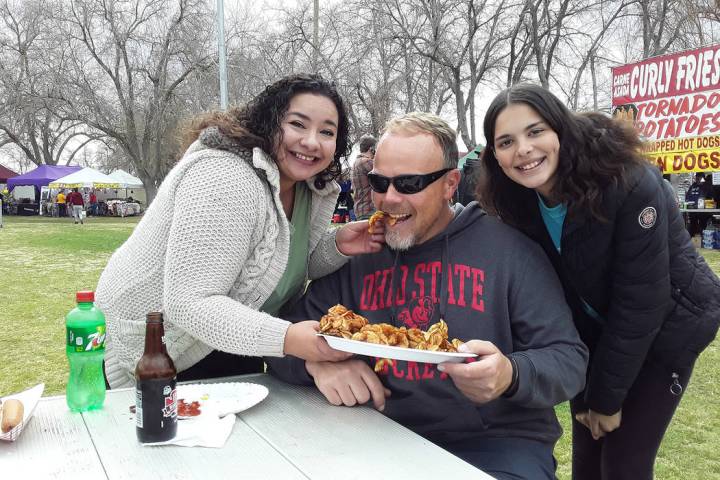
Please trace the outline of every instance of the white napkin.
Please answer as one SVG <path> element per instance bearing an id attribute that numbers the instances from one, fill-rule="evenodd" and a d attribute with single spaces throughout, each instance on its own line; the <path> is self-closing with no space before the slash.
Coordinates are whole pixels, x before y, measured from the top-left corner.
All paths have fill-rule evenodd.
<path id="1" fill-rule="evenodd" d="M 212 408 L 207 408 L 202 415 L 193 418 L 178 420 L 177 434 L 173 439 L 164 442 L 144 443 L 145 446 L 174 445 L 189 447 L 193 447 L 197 446 L 215 448 L 222 448 L 226 442 L 232 431 L 236 418 L 236 414 L 229 414 L 221 418 L 217 415 L 218 411 Z"/>
<path id="2" fill-rule="evenodd" d="M 163 445 L 198 446 L 216 448 L 223 447 L 232 430 L 236 418 L 236 414 L 250 408 L 263 400 L 270 393 L 264 385 L 242 382 L 226 382 L 224 383 L 198 384 L 186 384 L 178 385 L 178 399 L 183 399 L 188 403 L 197 400 L 200 404 L 201 412 L 199 416 L 178 420 L 177 436 L 167 442 L 148 443 L 142 444 L 150 446 Z"/>

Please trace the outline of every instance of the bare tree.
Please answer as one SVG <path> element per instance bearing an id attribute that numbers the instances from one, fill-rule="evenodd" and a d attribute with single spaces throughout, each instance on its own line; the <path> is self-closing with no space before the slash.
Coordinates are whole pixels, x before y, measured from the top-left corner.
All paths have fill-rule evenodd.
<path id="1" fill-rule="evenodd" d="M 508 40 L 509 50 L 507 54 L 506 73 L 506 81 L 505 86 L 508 87 L 523 80 L 523 77 L 533 57 L 533 51 L 531 44 L 531 38 L 527 33 L 526 18 L 532 2 L 525 1 L 519 10 L 516 21 L 506 36 Z M 515 11 L 519 7 L 516 5 L 512 5 L 511 10 Z"/>
<path id="2" fill-rule="evenodd" d="M 144 181 L 149 201 L 153 200 L 157 187 L 173 164 L 175 155 L 167 141 L 179 117 L 184 113 L 182 91 L 185 81 L 195 72 L 209 68 L 212 63 L 211 49 L 213 28 L 206 2 L 199 0 L 71 0 L 65 12 L 62 24 L 63 34 L 68 39 L 71 55 L 69 63 L 70 85 L 63 97 L 72 117 L 104 133 L 120 146 L 131 161 L 136 174 Z"/>
<path id="3" fill-rule="evenodd" d="M 637 0 L 636 21 L 642 24 L 642 58 L 660 55 L 671 52 L 678 42 L 682 43 L 684 30 L 688 27 L 689 13 L 683 0 Z"/>
<path id="4" fill-rule="evenodd" d="M 604 48 L 608 33 L 613 32 L 617 20 L 630 15 L 629 6 L 636 0 L 624 0 L 619 2 L 601 2 L 586 12 L 581 22 L 585 27 L 585 32 L 581 32 L 581 36 L 585 37 L 586 41 L 583 50 L 575 50 L 580 52 L 580 63 L 572 66 L 574 72 L 568 94 L 571 109 L 578 109 L 581 91 L 586 84 L 583 80 L 587 68 L 590 68 L 593 101 L 592 106 L 593 111 L 599 109 L 597 85 L 597 79 L 595 67 L 599 50 Z"/>
<path id="5" fill-rule="evenodd" d="M 83 123 L 66 117 L 55 98 L 63 85 L 49 80 L 54 77 L 53 72 L 63 69 L 65 53 L 55 42 L 51 20 L 55 8 L 53 2 L 34 0 L 23 2 L 3 0 L 0 4 L 0 15 L 2 19 L 0 38 L 0 89 L 3 98 L 0 108 L 0 145 L 14 144 L 34 165 L 69 163 L 77 153 L 89 143 L 103 137 L 87 128 Z"/>
<path id="6" fill-rule="evenodd" d="M 686 0 L 685 4 L 688 12 L 688 18 L 692 25 L 694 32 L 697 34 L 700 45 L 704 45 L 714 43 L 720 40 L 720 0 Z"/>
<path id="7" fill-rule="evenodd" d="M 585 35 L 585 25 L 578 25 L 577 18 L 588 12 L 595 3 L 587 0 L 525 0 L 519 8 L 519 14 L 508 35 L 510 48 L 508 55 L 507 86 L 528 79 L 530 73 L 534 72 L 539 83 L 549 89 L 552 78 L 554 63 L 561 51 L 570 50 L 576 53 L 576 37 Z M 599 5 L 603 4 L 605 0 L 600 0 Z M 592 46 L 587 51 L 592 51 Z"/>
<path id="8" fill-rule="evenodd" d="M 392 0 L 384 3 L 384 12 L 390 18 L 398 39 L 411 44 L 418 54 L 432 61 L 452 93 L 459 134 L 468 149 L 476 146 L 475 125 L 475 99 L 477 87 L 489 71 L 499 66 L 492 60 L 496 59 L 496 49 L 502 39 L 497 33 L 502 13 L 505 7 L 505 1 L 493 4 L 488 1 L 436 0 Z"/>
<path id="9" fill-rule="evenodd" d="M 320 4 L 319 15 L 314 15 L 315 0 L 303 0 L 257 12 L 247 0 L 244 7 L 232 8 L 226 31 L 231 102 L 240 105 L 284 74 L 316 70 L 336 84 L 348 104 L 352 136 L 379 132 L 388 117 L 418 109 L 456 118 L 458 134 L 468 149 L 476 145 L 483 93 L 531 79 L 563 95 L 573 109 L 602 108 L 610 97 L 610 66 L 717 41 L 720 37 L 717 0 L 352 0 Z M 149 198 L 174 162 L 178 147 L 174 130 L 184 117 L 217 107 L 218 87 L 212 2 L 201 0 L 0 0 L 0 143 L 36 163 L 65 163 L 92 140 L 95 164 L 128 167 L 147 184 Z M 642 25 L 642 42 L 638 41 L 638 25 Z"/>

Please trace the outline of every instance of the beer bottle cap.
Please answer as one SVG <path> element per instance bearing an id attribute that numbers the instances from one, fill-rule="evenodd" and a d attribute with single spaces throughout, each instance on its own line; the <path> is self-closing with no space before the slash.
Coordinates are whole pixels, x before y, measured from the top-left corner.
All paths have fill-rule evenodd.
<path id="1" fill-rule="evenodd" d="M 163 321 L 163 316 L 162 312 L 151 312 L 147 314 L 146 319 L 146 323 L 162 323 Z"/>
<path id="2" fill-rule="evenodd" d="M 77 303 L 81 303 L 94 302 L 94 292 L 92 291 L 80 291 L 76 293 L 76 301 Z"/>

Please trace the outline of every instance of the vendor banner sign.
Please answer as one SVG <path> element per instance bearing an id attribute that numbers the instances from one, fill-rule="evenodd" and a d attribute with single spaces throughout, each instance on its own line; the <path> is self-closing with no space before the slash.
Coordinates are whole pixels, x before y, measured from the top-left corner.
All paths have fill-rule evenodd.
<path id="1" fill-rule="evenodd" d="M 612 68 L 612 99 L 613 115 L 617 118 L 633 122 L 637 130 L 646 140 L 645 153 L 657 163 L 665 173 L 720 170 L 720 44 L 668 55 L 655 57 L 636 63 Z"/>

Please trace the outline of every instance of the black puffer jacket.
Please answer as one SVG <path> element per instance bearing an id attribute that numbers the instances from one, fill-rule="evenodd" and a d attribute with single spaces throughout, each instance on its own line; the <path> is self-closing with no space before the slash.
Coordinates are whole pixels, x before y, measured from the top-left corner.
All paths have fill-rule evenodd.
<path id="1" fill-rule="evenodd" d="M 629 175 L 626 187 L 611 187 L 603 195 L 603 212 L 609 222 L 601 222 L 590 217 L 566 219 L 561 237 L 561 255 L 557 252 L 543 222 L 536 199 L 530 217 L 520 228 L 544 247 L 561 279 L 581 337 L 591 351 L 591 358 L 584 398 L 586 407 L 606 415 L 618 412 L 644 361 L 663 364 L 668 369 L 668 386 L 674 370 L 691 366 L 699 354 L 715 337 L 720 319 L 720 282 L 693 246 L 670 188 L 655 167 L 636 167 Z M 595 320 L 583 309 L 582 299 L 603 318 Z"/>

